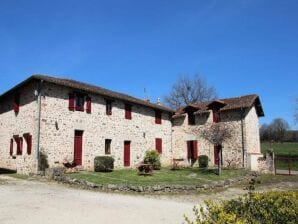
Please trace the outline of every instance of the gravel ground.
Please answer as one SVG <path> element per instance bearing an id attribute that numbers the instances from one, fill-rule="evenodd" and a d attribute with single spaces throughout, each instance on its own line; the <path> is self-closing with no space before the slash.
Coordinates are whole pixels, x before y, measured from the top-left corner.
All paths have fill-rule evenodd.
<path id="1" fill-rule="evenodd" d="M 54 224 L 66 224 L 103 223 L 116 224 L 137 223 L 152 223 L 156 224 L 161 223 L 183 223 L 183 214 L 191 213 L 193 205 L 191 202 L 179 202 L 172 200 L 167 200 L 161 199 L 127 195 L 96 192 L 70 188 L 54 183 L 25 180 L 19 180 L 0 175 L 1 182 L 0 183 L 0 224 L 45 224 L 49 223 Z"/>
<path id="2" fill-rule="evenodd" d="M 244 195 L 247 191 L 240 188 L 229 188 L 221 191 L 192 195 L 128 195 L 112 193 L 106 193 L 70 188 L 54 182 L 45 182 L 33 180 L 25 180 L 15 179 L 4 175 L 0 175 L 0 224 L 45 224 L 49 223 L 54 224 L 63 224 L 106 223 L 112 224 L 117 223 L 127 224 L 132 223 L 144 224 L 148 223 L 152 224 L 165 223 L 183 223 L 183 214 L 192 217 L 192 209 L 195 204 L 203 204 L 204 200 L 209 199 L 214 200 L 229 199 Z M 273 190 L 298 189 L 298 183 L 282 183 L 264 186 L 257 189 L 258 191 Z"/>

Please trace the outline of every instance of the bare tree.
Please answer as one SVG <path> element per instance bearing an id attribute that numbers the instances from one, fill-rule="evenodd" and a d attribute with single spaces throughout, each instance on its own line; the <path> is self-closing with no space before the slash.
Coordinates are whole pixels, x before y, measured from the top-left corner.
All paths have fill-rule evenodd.
<path id="1" fill-rule="evenodd" d="M 218 122 L 220 123 L 212 123 L 211 125 L 207 125 L 200 133 L 201 137 L 203 138 L 212 144 L 217 146 L 219 150 L 218 151 L 218 156 L 219 160 L 218 165 L 218 174 L 221 175 L 221 169 L 222 157 L 221 159 L 222 151 L 222 146 L 224 142 L 232 138 L 233 134 L 233 128 L 232 126 L 228 124 L 223 122 Z"/>
<path id="2" fill-rule="evenodd" d="M 280 118 L 277 118 L 273 120 L 271 124 L 270 124 L 273 135 L 276 142 L 283 142 L 284 138 L 286 133 L 289 128 L 289 124 L 284 119 Z"/>
<path id="3" fill-rule="evenodd" d="M 214 87 L 209 87 L 204 79 L 198 75 L 196 75 L 191 78 L 188 76 L 181 76 L 177 81 L 172 87 L 172 89 L 170 93 L 164 97 L 164 101 L 166 105 L 174 109 L 176 109 L 184 105 L 197 102 L 203 102 L 210 101 L 216 98 L 217 96 L 216 91 Z"/>

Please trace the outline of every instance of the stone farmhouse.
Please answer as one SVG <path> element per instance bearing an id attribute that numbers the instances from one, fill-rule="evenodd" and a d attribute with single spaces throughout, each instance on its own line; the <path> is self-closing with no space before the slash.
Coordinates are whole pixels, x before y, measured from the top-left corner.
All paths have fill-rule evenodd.
<path id="1" fill-rule="evenodd" d="M 134 168 L 144 157 L 145 152 L 150 149 L 155 149 L 160 153 L 162 165 L 167 166 L 171 165 L 174 159 L 181 160 L 184 166 L 196 160 L 199 155 L 208 155 L 211 165 L 218 164 L 217 147 L 209 143 L 192 130 L 196 128 L 201 130 L 208 124 L 221 121 L 234 124 L 233 140 L 224 143 L 222 153 L 223 165 L 233 161 L 235 166 L 250 168 L 250 155 L 260 155 L 260 147 L 258 118 L 264 115 L 259 97 L 255 95 L 251 95 L 188 105 L 175 111 L 161 105 L 95 86 L 71 80 L 40 75 L 33 75 L 0 96 L 0 167 L 16 170 L 20 173 L 36 173 L 39 169 L 41 157 L 46 156 L 49 167 L 62 166 L 64 161 L 73 161 L 83 169 L 94 170 L 93 164 L 95 156 L 106 155 L 114 157 L 116 168 Z"/>

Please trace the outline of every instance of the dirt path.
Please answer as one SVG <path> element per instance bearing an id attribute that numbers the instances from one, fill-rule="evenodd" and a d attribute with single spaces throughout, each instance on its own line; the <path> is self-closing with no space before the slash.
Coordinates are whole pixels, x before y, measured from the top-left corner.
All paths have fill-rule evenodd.
<path id="1" fill-rule="evenodd" d="M 247 193 L 243 189 L 235 188 L 230 188 L 220 192 L 204 194 L 194 195 L 156 196 L 148 195 L 129 195 L 105 193 L 69 188 L 62 185 L 51 182 L 44 182 L 29 180 L 24 180 L 14 179 L 6 176 L 0 175 L 0 223 L 7 224 L 45 224 L 49 223 L 54 224 L 67 224 L 102 223 L 117 224 L 122 223 L 126 224 L 131 223 L 152 223 L 156 224 L 161 223 L 183 223 L 183 214 L 191 215 L 193 206 L 198 203 L 202 204 L 205 199 L 227 199 L 236 197 Z M 274 186 L 274 188 L 282 188 L 285 186 Z M 289 188 L 298 188 L 297 184 L 293 186 Z M 268 185 L 265 189 L 271 189 Z"/>

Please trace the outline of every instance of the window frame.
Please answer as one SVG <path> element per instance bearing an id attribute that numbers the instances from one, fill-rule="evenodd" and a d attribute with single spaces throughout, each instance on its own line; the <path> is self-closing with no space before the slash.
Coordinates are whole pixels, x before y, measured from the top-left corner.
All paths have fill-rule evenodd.
<path id="1" fill-rule="evenodd" d="M 105 155 L 111 155 L 111 145 L 112 139 L 105 139 Z"/>
<path id="2" fill-rule="evenodd" d="M 155 110 L 155 124 L 162 124 L 162 111 L 158 110 Z"/>
<path id="3" fill-rule="evenodd" d="M 132 105 L 130 104 L 125 103 L 125 119 L 130 120 L 132 119 Z"/>

